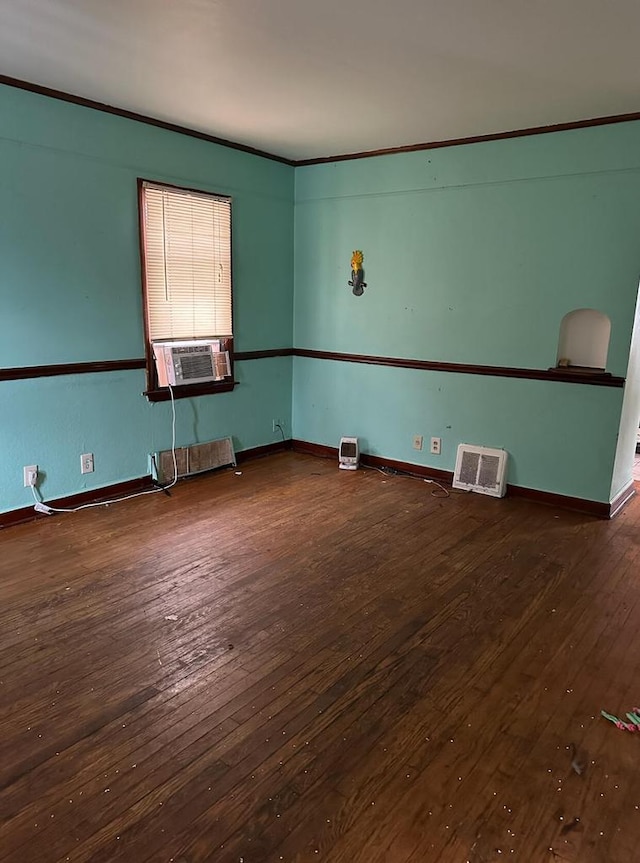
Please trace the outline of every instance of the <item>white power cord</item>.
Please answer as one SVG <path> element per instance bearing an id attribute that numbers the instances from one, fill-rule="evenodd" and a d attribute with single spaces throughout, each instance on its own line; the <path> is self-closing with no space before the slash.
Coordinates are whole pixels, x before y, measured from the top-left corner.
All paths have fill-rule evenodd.
<path id="1" fill-rule="evenodd" d="M 169 489 L 176 485 L 178 478 L 178 473 L 176 455 L 176 412 L 173 388 L 169 383 L 168 387 L 171 399 L 172 415 L 172 447 L 171 445 L 174 474 L 172 482 L 167 486 L 160 490 L 164 491 Z"/>
<path id="2" fill-rule="evenodd" d="M 34 509 L 39 512 L 47 514 L 58 512 L 62 513 L 75 512 L 85 509 L 106 506 L 141 496 L 155 493 L 164 492 L 176 485 L 178 478 L 176 451 L 176 415 L 174 395 L 172 385 L 168 386 L 170 392 L 172 409 L 172 455 L 174 471 L 174 476 L 172 482 L 167 486 L 159 487 L 139 492 L 122 497 L 101 502 L 90 503 L 73 508 L 57 508 L 49 505 L 39 499 L 36 489 L 36 482 L 30 486 L 35 502 Z"/>
<path id="3" fill-rule="evenodd" d="M 432 488 L 431 495 L 435 497 L 450 497 L 450 491 L 446 488 L 440 483 L 432 479 L 424 479 L 424 482 L 434 485 L 441 489 L 444 494 L 437 494 L 434 488 L 433 490 Z"/>

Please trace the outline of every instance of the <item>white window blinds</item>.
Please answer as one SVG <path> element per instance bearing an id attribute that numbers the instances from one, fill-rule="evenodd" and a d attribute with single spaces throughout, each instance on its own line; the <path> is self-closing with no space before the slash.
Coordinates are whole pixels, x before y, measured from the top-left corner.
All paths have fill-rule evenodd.
<path id="1" fill-rule="evenodd" d="M 144 182 L 142 186 L 146 295 L 149 337 L 151 341 L 232 336 L 231 290 L 231 202 L 229 198 L 190 191 Z"/>

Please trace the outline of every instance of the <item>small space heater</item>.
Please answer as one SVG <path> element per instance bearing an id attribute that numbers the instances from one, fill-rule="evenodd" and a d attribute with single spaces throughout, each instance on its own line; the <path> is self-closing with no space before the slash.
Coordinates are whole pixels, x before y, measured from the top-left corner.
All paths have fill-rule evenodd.
<path id="1" fill-rule="evenodd" d="M 339 468 L 345 470 L 357 470 L 359 463 L 359 449 L 357 437 L 342 437 L 340 441 L 339 450 Z"/>

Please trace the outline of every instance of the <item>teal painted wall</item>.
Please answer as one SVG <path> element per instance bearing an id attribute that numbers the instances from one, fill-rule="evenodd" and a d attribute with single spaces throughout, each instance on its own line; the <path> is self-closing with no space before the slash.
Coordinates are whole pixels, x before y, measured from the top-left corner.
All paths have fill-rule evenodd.
<path id="1" fill-rule="evenodd" d="M 234 261 L 234 325 L 237 350 L 291 347 L 293 288 L 293 168 L 275 162 L 160 129 L 0 85 L 0 367 L 5 367 L 142 357 L 143 350 L 136 180 L 137 176 L 224 193 L 233 196 Z M 170 443 L 170 405 L 150 405 L 143 396 L 144 373 L 135 371 L 0 383 L 0 512 L 29 504 L 31 491 L 22 487 L 22 465 L 38 463 L 44 475 L 42 491 L 47 499 L 140 476 L 148 472 L 148 452 Z M 233 393 L 177 401 L 178 445 L 232 434 L 237 450 L 276 441 L 271 418 L 283 418 L 289 434 L 291 419 L 291 358 L 239 362 L 235 370 L 240 383 Z M 79 455 L 87 450 L 95 453 L 96 473 L 80 476 Z"/>
<path id="2" fill-rule="evenodd" d="M 606 312 L 613 323 L 607 370 L 620 376 L 627 373 L 640 265 L 640 124 L 634 123 L 543 136 L 299 168 L 293 168 L 227 148 L 0 85 L 0 367 L 141 357 L 143 350 L 135 178 L 140 176 L 230 194 L 234 202 L 234 315 L 237 350 L 255 350 L 290 346 L 455 362 L 545 368 L 554 364 L 560 323 L 567 310 L 589 306 Z M 624 394 L 620 390 L 378 367 L 298 358 L 238 362 L 235 392 L 177 402 L 178 445 L 231 434 L 238 450 L 273 442 L 272 417 L 284 418 L 287 435 L 335 446 L 341 434 L 358 434 L 367 452 L 451 470 L 459 441 L 505 447 L 511 455 L 509 481 L 525 486 L 604 501 L 625 484 L 630 468 L 631 431 L 617 441 Z M 148 453 L 170 443 L 170 405 L 146 403 L 142 371 L 0 383 L 0 512 L 29 504 L 30 492 L 22 487 L 22 465 L 38 462 L 43 474 L 42 492 L 49 499 L 143 475 L 148 469 Z M 367 291 L 356 299 L 347 286 L 352 249 L 364 248 Z M 413 434 L 442 437 L 442 456 L 410 448 Z M 96 473 L 80 476 L 79 454 L 95 452 Z M 624 411 L 630 429 L 637 400 L 628 388 Z"/>
<path id="3" fill-rule="evenodd" d="M 585 307 L 597 308 L 611 317 L 612 331 L 607 370 L 618 375 L 626 375 L 640 268 L 640 123 L 630 124 L 298 168 L 296 174 L 294 346 L 303 348 L 478 364 L 546 368 L 555 364 L 560 321 L 569 310 Z M 381 368 L 296 358 L 294 362 L 294 436 L 336 446 L 341 434 L 361 434 L 367 451 L 451 471 L 458 442 L 505 446 L 511 458 L 509 481 L 525 486 L 602 501 L 609 500 L 623 392 L 603 388 Z M 364 249 L 367 288 L 362 298 L 354 298 L 347 284 L 352 249 Z M 440 457 L 410 449 L 412 434 L 443 437 L 443 451 Z"/>
<path id="4" fill-rule="evenodd" d="M 4 511 L 32 503 L 31 490 L 22 488 L 22 465 L 37 463 L 41 471 L 41 490 L 46 499 L 50 500 L 81 490 L 101 487 L 149 473 L 148 453 L 171 447 L 171 408 L 169 403 L 149 404 L 141 394 L 145 386 L 144 371 L 131 371 L 45 378 L 1 383 L 3 417 L 0 427 L 2 502 Z M 176 401 L 176 429 L 178 446 L 232 435 L 236 452 L 280 439 L 272 430 L 272 417 L 285 419 L 285 432 L 290 430 L 291 358 L 276 359 L 238 363 L 235 370 L 240 385 L 231 393 Z M 79 455 L 84 452 L 95 453 L 95 473 L 80 476 Z"/>
<path id="5" fill-rule="evenodd" d="M 602 398 L 594 399 L 591 387 L 492 377 L 480 377 L 294 358 L 294 435 L 300 439 L 336 446 L 341 434 L 358 435 L 362 451 L 398 460 L 448 470 L 454 469 L 457 443 L 466 442 L 506 448 L 512 456 L 508 481 L 529 488 L 540 488 L 589 499 L 607 499 L 613 463 L 622 390 L 602 389 Z M 428 453 L 430 436 L 442 438 L 441 456 L 433 456 Z M 424 434 L 424 448 L 420 453 L 412 449 L 413 434 Z M 580 430 L 580 434 L 566 434 L 567 427 Z M 604 496 L 594 496 L 594 489 Z"/>

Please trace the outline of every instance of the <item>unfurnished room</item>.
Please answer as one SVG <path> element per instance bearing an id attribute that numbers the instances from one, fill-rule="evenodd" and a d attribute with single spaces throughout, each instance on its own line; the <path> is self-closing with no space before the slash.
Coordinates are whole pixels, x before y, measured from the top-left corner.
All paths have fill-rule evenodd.
<path id="1" fill-rule="evenodd" d="M 4 0 L 0 19 L 0 863 L 494 863 L 628 863 L 639 857 L 640 605 L 640 86 L 637 57 L 640 9 L 637 3 L 434 0 L 296 2 Z"/>

